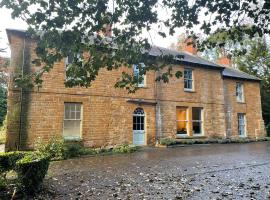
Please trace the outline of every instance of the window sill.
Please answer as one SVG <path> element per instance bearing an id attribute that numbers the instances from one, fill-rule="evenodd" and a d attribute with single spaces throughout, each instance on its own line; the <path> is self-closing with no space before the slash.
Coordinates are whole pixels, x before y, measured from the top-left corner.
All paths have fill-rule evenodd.
<path id="1" fill-rule="evenodd" d="M 195 93 L 195 90 L 184 89 L 184 93 L 185 92 Z"/>
<path id="2" fill-rule="evenodd" d="M 187 135 L 181 135 L 177 134 L 176 137 L 178 139 L 202 139 L 207 138 L 207 137 L 201 134 L 202 135 L 195 135 L 191 136 Z"/>
<path id="3" fill-rule="evenodd" d="M 78 142 L 82 141 L 82 138 L 76 137 L 64 137 L 64 141 L 71 142 Z"/>
<path id="4" fill-rule="evenodd" d="M 244 102 L 241 101 L 237 101 L 237 103 L 242 104 L 247 104 L 243 101 Z"/>

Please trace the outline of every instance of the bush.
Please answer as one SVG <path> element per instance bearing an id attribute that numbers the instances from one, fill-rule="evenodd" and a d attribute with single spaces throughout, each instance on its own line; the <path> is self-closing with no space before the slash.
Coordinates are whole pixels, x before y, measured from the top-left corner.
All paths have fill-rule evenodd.
<path id="1" fill-rule="evenodd" d="M 65 158 L 65 144 L 63 139 L 58 139 L 54 137 L 51 137 L 47 143 L 43 142 L 41 138 L 38 138 L 38 139 L 35 144 L 35 149 L 39 152 L 44 154 L 48 154 L 52 159 L 57 160 Z"/>
<path id="2" fill-rule="evenodd" d="M 130 153 L 134 152 L 138 150 L 138 147 L 131 145 L 133 146 L 126 144 L 118 146 L 117 146 L 112 149 L 112 152 L 115 153 Z"/>
<path id="3" fill-rule="evenodd" d="M 36 153 L 37 152 L 25 155 L 22 159 L 21 159 L 16 162 L 16 166 L 15 169 L 18 174 L 18 182 L 19 188 L 27 193 L 32 193 L 37 191 L 40 187 L 47 172 L 49 165 L 50 161 L 50 157 L 48 154 Z"/>
<path id="4" fill-rule="evenodd" d="M 161 138 L 160 140 L 160 144 L 163 145 L 170 146 L 171 145 L 175 145 L 176 143 L 176 141 L 174 139 L 170 138 Z"/>
<path id="5" fill-rule="evenodd" d="M 28 153 L 26 152 L 22 152 L 16 151 L 18 152 L 10 152 L 4 153 L 0 153 L 0 172 L 9 171 L 15 168 L 16 164 L 16 163 L 19 159 L 23 158 L 24 155 Z"/>

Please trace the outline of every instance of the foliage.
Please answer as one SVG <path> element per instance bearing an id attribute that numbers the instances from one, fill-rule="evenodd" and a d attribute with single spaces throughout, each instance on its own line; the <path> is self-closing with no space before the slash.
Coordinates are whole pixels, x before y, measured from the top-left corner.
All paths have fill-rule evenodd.
<path id="1" fill-rule="evenodd" d="M 269 131 L 270 123 L 270 50 L 265 39 L 266 38 L 256 38 L 246 43 L 247 49 L 246 55 L 242 55 L 235 58 L 235 63 L 238 68 L 243 71 L 247 73 L 257 77 L 261 79 L 261 93 L 263 118 L 265 122 L 268 135 L 270 135 L 270 129 Z"/>
<path id="2" fill-rule="evenodd" d="M 0 144 L 4 144 L 6 140 L 6 136 L 7 122 L 7 117 L 6 115 L 4 122 L 3 120 L 3 124 L 4 125 L 0 126 Z"/>
<path id="3" fill-rule="evenodd" d="M 217 143 L 221 144 L 234 143 L 246 143 L 258 141 L 270 141 L 270 137 L 264 137 L 256 139 L 246 138 L 242 138 L 228 139 L 213 137 L 214 138 L 202 139 L 181 139 L 167 138 L 163 138 L 160 140 L 160 144 L 165 146 L 184 145 L 203 144 Z"/>
<path id="4" fill-rule="evenodd" d="M 23 156 L 27 153 L 23 152 L 18 151 L 14 152 L 10 152 L 4 153 L 0 153 L 0 172 L 7 171 L 14 169 L 16 165 L 16 163 L 19 159 L 23 158 Z"/>
<path id="5" fill-rule="evenodd" d="M 50 161 L 50 157 L 46 154 L 38 153 L 31 153 L 26 155 L 21 159 L 16 162 L 16 171 L 18 174 L 19 185 L 20 189 L 30 194 L 36 192 L 40 187 L 47 172 L 49 165 Z"/>
<path id="6" fill-rule="evenodd" d="M 98 74 L 101 69 L 113 70 L 125 66 L 131 69 L 133 64 L 145 63 L 145 67 L 139 67 L 139 76 L 135 77 L 124 71 L 116 83 L 116 87 L 125 88 L 130 92 L 136 91 L 138 81 L 142 80 L 142 75 L 149 71 L 157 71 L 165 68 L 167 72 L 162 73 L 157 79 L 168 82 L 168 78 L 175 75 L 171 71 L 171 65 L 165 66 L 172 63 L 172 56 L 163 55 L 159 58 L 153 59 L 149 54 L 150 44 L 148 40 L 143 38 L 143 33 L 150 33 L 154 26 L 158 25 L 157 34 L 163 37 L 174 34 L 176 28 L 183 27 L 192 32 L 196 27 L 205 34 L 227 31 L 229 38 L 233 41 L 241 41 L 244 35 L 252 37 L 256 34 L 261 36 L 270 32 L 269 25 L 270 17 L 269 1 L 254 1 L 215 0 L 198 0 L 194 1 L 184 0 L 164 0 L 160 1 L 152 0 L 121 1 L 117 0 L 88 1 L 82 0 L 76 1 L 20 0 L 22 1 L 2 0 L 0 6 L 12 9 L 12 18 L 22 18 L 29 26 L 29 32 L 32 37 L 39 39 L 36 51 L 39 58 L 34 61 L 38 65 L 44 64 L 42 70 L 31 76 L 20 77 L 16 78 L 18 85 L 26 80 L 31 80 L 40 87 L 42 83 L 42 74 L 52 68 L 54 63 L 61 60 L 69 55 L 73 55 L 73 61 L 67 68 L 67 74 L 66 87 L 83 86 L 88 87 Z M 215 42 L 208 42 L 203 40 L 200 44 L 209 48 L 217 46 Z M 114 37 L 105 38 L 95 33 L 103 33 L 107 34 L 112 31 Z M 158 14 L 165 10 L 166 15 Z M 112 29 L 105 25 L 114 25 Z M 165 29 L 169 29 L 168 34 Z M 87 56 L 82 55 L 86 52 Z"/>
<path id="7" fill-rule="evenodd" d="M 40 186 L 47 172 L 50 160 L 49 154 L 45 154 L 38 152 L 22 152 L 18 151 L 16 152 L 9 152 L 0 154 L 0 181 L 3 187 L 7 184 L 5 177 L 5 173 L 11 170 L 15 170 L 18 175 L 17 185 L 21 191 L 28 193 L 32 193 L 36 191 Z"/>
<path id="8" fill-rule="evenodd" d="M 131 146 L 127 144 L 123 144 L 125 145 L 120 145 L 113 148 L 112 151 L 114 153 L 130 153 L 134 152 L 138 150 L 138 147 L 136 146 Z"/>
<path id="9" fill-rule="evenodd" d="M 5 88 L 3 88 L 0 84 L 0 128 L 3 124 L 3 122 L 5 118 L 7 111 L 7 92 Z"/>
<path id="10" fill-rule="evenodd" d="M 161 138 L 160 140 L 160 144 L 163 145 L 168 146 L 176 144 L 176 140 L 175 140 L 171 138 Z"/>
<path id="11" fill-rule="evenodd" d="M 65 142 L 65 141 L 61 139 L 57 139 L 53 136 L 48 142 L 44 142 L 43 140 L 39 138 L 35 145 L 35 149 L 39 152 L 43 154 L 49 155 L 52 160 L 56 160 L 67 159 L 75 157 L 77 157 L 85 155 L 100 155 L 118 153 L 132 153 L 138 150 L 138 147 L 131 145 L 126 144 L 114 146 L 110 148 L 102 147 L 104 148 L 88 148 L 84 147 L 79 143 L 81 142 Z"/>

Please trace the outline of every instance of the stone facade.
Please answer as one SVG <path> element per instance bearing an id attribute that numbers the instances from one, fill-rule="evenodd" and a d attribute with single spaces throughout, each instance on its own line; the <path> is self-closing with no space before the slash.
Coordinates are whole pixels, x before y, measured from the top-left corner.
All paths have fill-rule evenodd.
<path id="1" fill-rule="evenodd" d="M 145 115 L 145 122 L 144 145 L 154 145 L 160 137 L 177 137 L 176 132 L 176 107 L 183 107 L 187 108 L 188 133 L 185 137 L 191 138 L 196 136 L 192 134 L 192 107 L 198 107 L 202 109 L 202 133 L 199 137 L 238 137 L 236 116 L 238 112 L 246 112 L 247 132 L 247 137 L 259 137 L 264 135 L 263 129 L 260 98 L 259 81 L 244 81 L 245 93 L 245 103 L 241 104 L 236 103 L 235 96 L 235 83 L 240 80 L 222 78 L 221 69 L 214 69 L 210 67 L 197 66 L 193 64 L 175 65 L 173 69 L 183 71 L 187 67 L 193 70 L 194 89 L 190 91 L 184 91 L 184 79 L 171 78 L 169 83 L 156 82 L 157 72 L 150 72 L 146 74 L 145 87 L 140 88 L 135 94 L 128 94 L 126 90 L 114 88 L 115 83 L 123 70 L 129 70 L 124 67 L 113 71 L 101 70 L 97 78 L 89 88 L 65 88 L 64 83 L 65 76 L 64 61 L 55 64 L 50 72 L 44 75 L 42 88 L 26 91 L 14 87 L 12 81 L 10 83 L 8 94 L 8 125 L 6 149 L 9 150 L 17 148 L 32 148 L 38 137 L 48 140 L 52 136 L 62 137 L 63 131 L 64 109 L 64 103 L 81 103 L 82 107 L 81 113 L 81 139 L 83 146 L 94 147 L 128 143 L 133 144 L 133 113 L 136 108 L 143 108 Z M 24 35 L 15 31 L 9 31 L 8 36 L 11 48 L 11 64 L 10 69 L 11 79 L 13 75 L 20 72 L 24 67 L 24 72 L 37 70 L 30 62 L 35 56 L 34 50 L 35 42 L 28 39 L 24 40 Z M 230 110 L 231 116 L 227 118 Z"/>

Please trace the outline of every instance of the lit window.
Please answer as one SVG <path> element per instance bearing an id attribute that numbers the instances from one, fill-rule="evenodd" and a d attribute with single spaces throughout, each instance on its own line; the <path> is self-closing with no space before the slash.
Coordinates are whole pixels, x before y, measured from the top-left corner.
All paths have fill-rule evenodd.
<path id="1" fill-rule="evenodd" d="M 196 135 L 197 134 L 201 134 L 203 133 L 202 128 L 202 108 L 198 108 L 194 107 L 193 109 L 192 107 L 192 131 L 193 129 L 192 133 Z"/>
<path id="2" fill-rule="evenodd" d="M 193 73 L 192 69 L 190 69 L 186 68 L 185 70 L 184 68 L 184 90 L 190 91 L 193 90 Z"/>
<path id="3" fill-rule="evenodd" d="M 238 132 L 239 136 L 245 136 L 246 132 L 245 116 L 245 114 L 241 113 L 238 113 Z"/>
<path id="4" fill-rule="evenodd" d="M 133 65 L 133 76 L 136 77 L 137 81 L 138 79 L 138 83 L 137 86 L 140 87 L 144 87 L 145 85 L 145 75 L 143 74 L 141 74 L 144 67 L 146 66 L 142 63 L 138 64 L 140 65 L 140 67 L 137 65 Z M 140 72 L 141 70 L 141 73 Z"/>
<path id="5" fill-rule="evenodd" d="M 187 135 L 187 126 L 188 122 L 187 117 L 187 108 L 183 107 L 178 107 L 176 111 L 176 118 L 177 130 L 177 134 L 180 135 Z"/>
<path id="6" fill-rule="evenodd" d="M 64 106 L 64 124 L 63 135 L 64 139 L 69 140 L 73 140 L 80 139 L 81 137 L 81 103 L 65 103 Z"/>
<path id="7" fill-rule="evenodd" d="M 243 88 L 243 84 L 241 83 L 236 83 L 236 96 L 237 102 L 244 102 Z"/>

